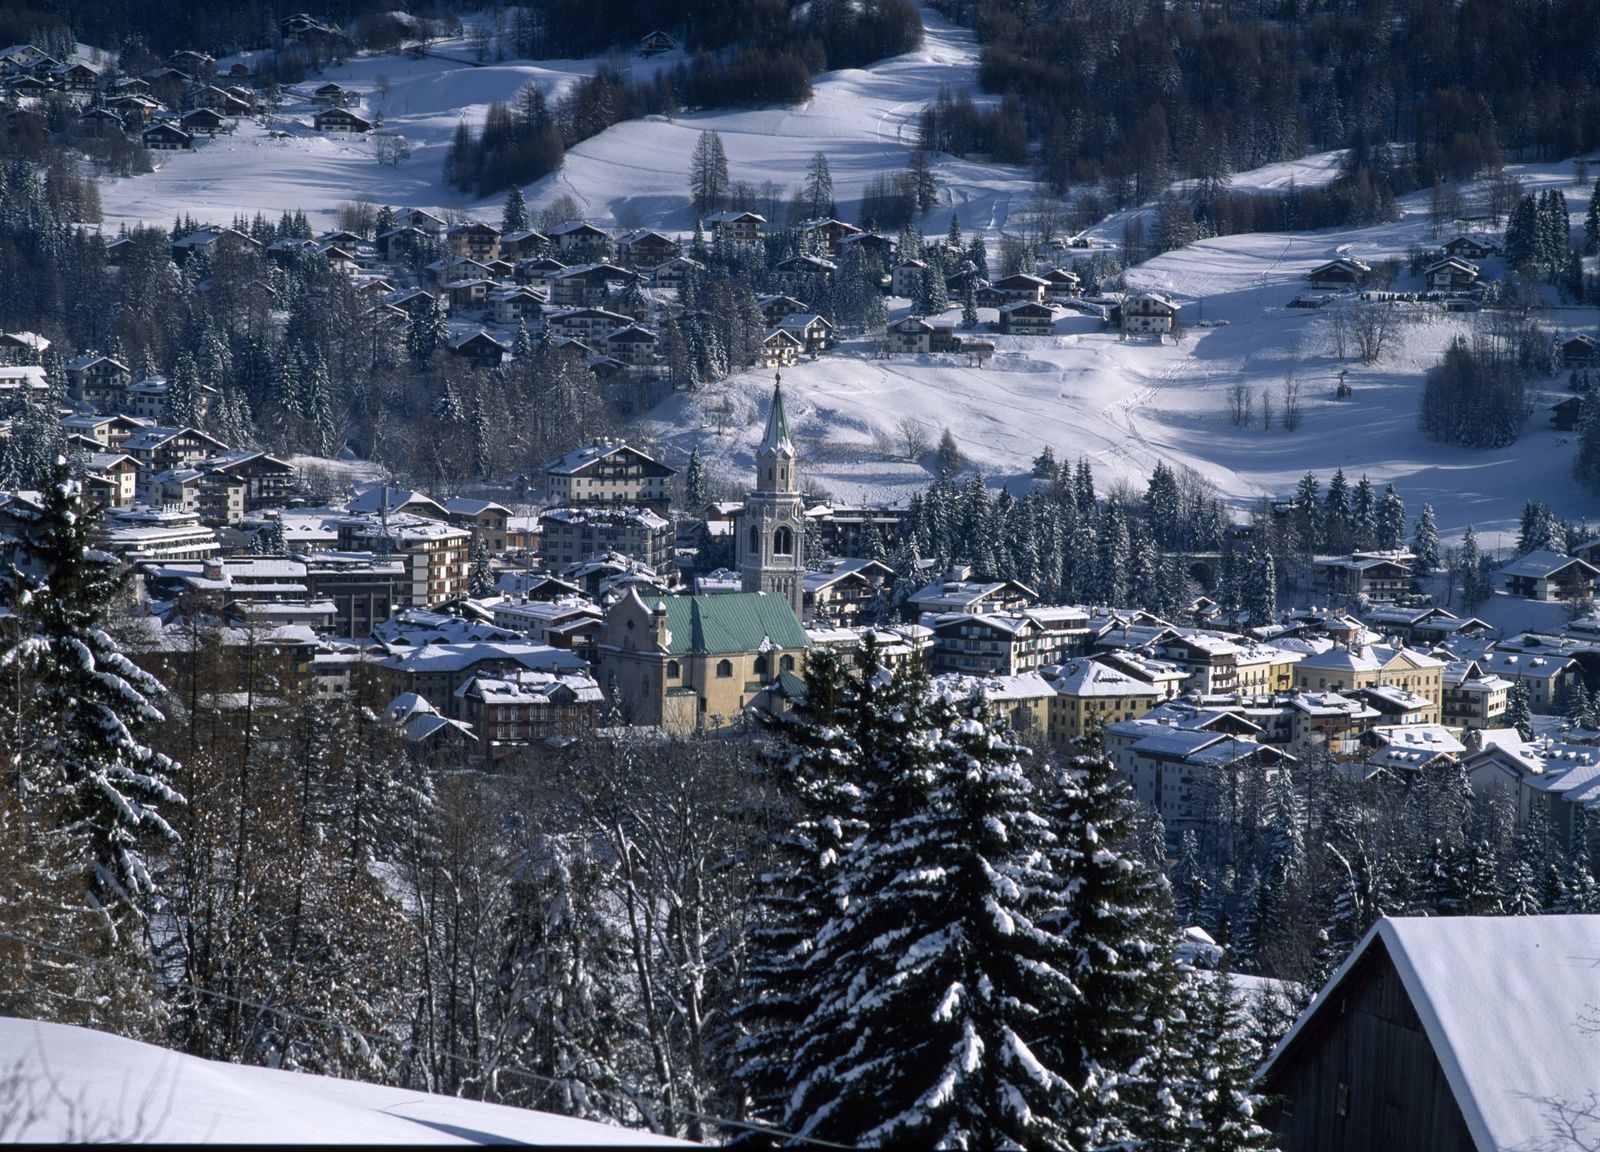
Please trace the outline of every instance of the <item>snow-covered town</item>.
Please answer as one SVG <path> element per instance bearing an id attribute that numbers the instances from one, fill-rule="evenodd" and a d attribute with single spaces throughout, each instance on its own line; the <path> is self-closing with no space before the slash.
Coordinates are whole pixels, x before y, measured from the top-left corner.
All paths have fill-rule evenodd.
<path id="1" fill-rule="evenodd" d="M 990 0 L 454 5 L 438 0 L 293 12 L 92 1 L 0 12 L 0 715 L 0 1140 L 1019 1148 L 1090 1150 L 1590 1149 L 1600 1144 L 1600 387 L 1600 70 L 1574 44 L 1600 27 L 1600 0 L 1547 9 L 1424 0 L 1399 8 L 1036 5 Z"/>

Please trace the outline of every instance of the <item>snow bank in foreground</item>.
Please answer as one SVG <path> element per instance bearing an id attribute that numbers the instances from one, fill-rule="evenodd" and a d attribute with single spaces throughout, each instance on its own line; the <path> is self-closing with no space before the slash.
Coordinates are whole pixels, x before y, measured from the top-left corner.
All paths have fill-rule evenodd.
<path id="1" fill-rule="evenodd" d="M 567 1146 L 684 1145 L 657 1136 L 539 1112 L 303 1074 L 208 1061 L 107 1034 L 64 1025 L 0 1017 L 0 1142 L 123 1141 L 163 1142 L 438 1144 L 518 1143 Z"/>

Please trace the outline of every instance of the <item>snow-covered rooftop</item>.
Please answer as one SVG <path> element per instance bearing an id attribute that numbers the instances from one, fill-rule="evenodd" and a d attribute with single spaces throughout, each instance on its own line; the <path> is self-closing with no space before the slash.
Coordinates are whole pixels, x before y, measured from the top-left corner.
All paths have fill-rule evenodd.
<path id="1" fill-rule="evenodd" d="M 1322 1011 L 1353 967 L 1373 948 L 1383 948 L 1392 962 L 1478 1149 L 1577 1149 L 1591 1146 L 1600 1129 L 1594 1115 L 1600 1054 L 1600 1029 L 1595 1028 L 1593 1006 L 1600 997 L 1600 915 L 1544 915 L 1505 917 L 1384 917 L 1373 927 L 1272 1052 L 1268 1068 L 1304 1035 L 1308 1020 Z"/>

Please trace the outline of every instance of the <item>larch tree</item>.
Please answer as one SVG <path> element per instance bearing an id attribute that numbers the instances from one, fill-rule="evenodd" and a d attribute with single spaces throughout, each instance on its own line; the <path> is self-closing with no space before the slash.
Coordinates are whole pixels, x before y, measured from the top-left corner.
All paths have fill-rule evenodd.
<path id="1" fill-rule="evenodd" d="M 833 216 L 835 209 L 833 194 L 833 182 L 827 156 L 819 150 L 811 157 L 802 188 L 808 217 L 814 219 Z"/>
<path id="2" fill-rule="evenodd" d="M 689 179 L 691 197 L 696 213 L 702 216 L 719 210 L 723 207 L 729 187 L 729 166 L 720 135 L 716 131 L 707 130 L 701 132 L 691 159 Z"/>

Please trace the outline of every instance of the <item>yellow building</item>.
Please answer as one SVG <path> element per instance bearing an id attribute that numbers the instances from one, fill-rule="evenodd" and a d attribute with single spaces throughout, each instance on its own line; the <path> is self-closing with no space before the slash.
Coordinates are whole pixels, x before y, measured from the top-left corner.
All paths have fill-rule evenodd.
<path id="1" fill-rule="evenodd" d="M 1396 687 L 1428 699 L 1433 704 L 1423 723 L 1439 723 L 1442 717 L 1444 661 L 1413 649 L 1363 645 L 1349 648 L 1336 647 L 1324 652 L 1307 655 L 1294 667 L 1295 688 L 1302 692 L 1342 692 L 1387 686 Z"/>
<path id="2" fill-rule="evenodd" d="M 641 598 L 635 588 L 608 610 L 595 651 L 600 682 L 626 723 L 653 726 L 681 734 L 734 723 L 747 706 L 758 704 L 783 675 L 798 676 L 810 641 L 786 599 L 766 592 Z M 788 683 L 791 692 L 800 685 L 797 679 Z"/>
<path id="3" fill-rule="evenodd" d="M 1083 659 L 1064 664 L 1059 675 L 1049 680 L 1056 693 L 1048 702 L 1047 734 L 1051 746 L 1064 747 L 1110 723 L 1141 718 L 1167 695 L 1161 687 L 1094 660 Z"/>

